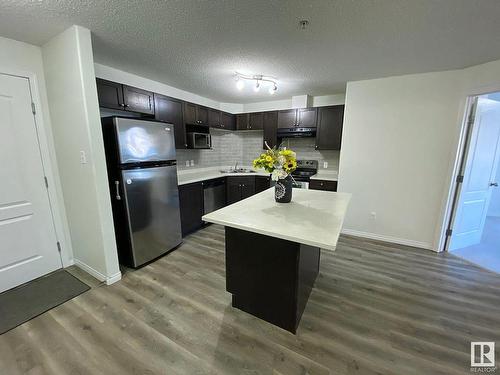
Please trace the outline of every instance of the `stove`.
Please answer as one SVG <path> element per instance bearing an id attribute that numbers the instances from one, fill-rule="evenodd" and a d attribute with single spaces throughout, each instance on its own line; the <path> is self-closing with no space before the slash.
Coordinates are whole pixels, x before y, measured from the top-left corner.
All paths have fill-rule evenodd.
<path id="1" fill-rule="evenodd" d="M 297 160 L 297 167 L 295 171 L 291 173 L 292 176 L 295 181 L 292 187 L 308 189 L 309 181 L 310 181 L 310 177 L 316 174 L 318 170 L 318 160 Z"/>

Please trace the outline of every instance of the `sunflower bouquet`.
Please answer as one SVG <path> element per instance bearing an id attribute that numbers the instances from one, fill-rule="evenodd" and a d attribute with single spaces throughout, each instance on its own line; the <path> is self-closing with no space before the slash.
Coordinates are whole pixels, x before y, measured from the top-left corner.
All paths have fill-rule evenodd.
<path id="1" fill-rule="evenodd" d="M 279 179 L 285 179 L 289 174 L 295 170 L 297 166 L 296 157 L 296 153 L 291 150 L 281 146 L 278 148 L 275 147 L 271 148 L 266 144 L 268 149 L 252 162 L 255 169 L 263 169 L 272 174 L 272 180 L 276 181 Z"/>

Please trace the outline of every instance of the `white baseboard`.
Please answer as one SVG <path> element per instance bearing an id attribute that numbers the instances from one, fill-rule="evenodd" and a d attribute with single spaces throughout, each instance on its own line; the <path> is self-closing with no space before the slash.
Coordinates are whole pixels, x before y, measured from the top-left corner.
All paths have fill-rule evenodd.
<path id="1" fill-rule="evenodd" d="M 343 234 L 355 236 L 360 237 L 392 243 L 398 244 L 420 248 L 428 250 L 432 250 L 435 251 L 430 243 L 406 239 L 372 233 L 359 231 L 350 229 L 342 229 L 341 233 Z"/>
<path id="2" fill-rule="evenodd" d="M 111 276 L 107 277 L 106 282 L 107 285 L 110 285 L 115 283 L 121 280 L 122 275 L 121 272 L 117 272 L 117 273 Z"/>
<path id="3" fill-rule="evenodd" d="M 85 263 L 77 259 L 74 259 L 74 264 L 97 279 L 100 281 L 104 282 L 108 285 L 110 285 L 120 280 L 121 278 L 121 272 L 117 272 L 116 274 L 109 276 L 110 277 L 104 275 L 100 272 L 91 267 Z"/>

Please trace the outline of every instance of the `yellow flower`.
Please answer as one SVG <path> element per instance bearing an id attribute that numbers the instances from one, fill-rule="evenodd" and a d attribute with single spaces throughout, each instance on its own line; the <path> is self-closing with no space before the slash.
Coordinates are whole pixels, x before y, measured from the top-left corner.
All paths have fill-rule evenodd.
<path id="1" fill-rule="evenodd" d="M 268 163 L 272 162 L 273 160 L 273 158 L 271 156 L 267 155 L 265 159 Z"/>

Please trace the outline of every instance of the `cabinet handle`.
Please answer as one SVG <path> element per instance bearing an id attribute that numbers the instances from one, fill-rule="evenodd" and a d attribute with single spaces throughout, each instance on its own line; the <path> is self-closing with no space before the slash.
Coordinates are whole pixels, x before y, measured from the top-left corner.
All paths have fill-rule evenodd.
<path id="1" fill-rule="evenodd" d="M 119 181 L 115 181 L 116 195 L 117 196 L 115 196 L 117 200 L 121 200 L 120 192 L 119 190 L 119 186 L 120 182 Z"/>
<path id="2" fill-rule="evenodd" d="M 489 186 L 496 187 L 498 187 L 498 183 L 497 182 L 493 182 L 489 184 Z"/>

